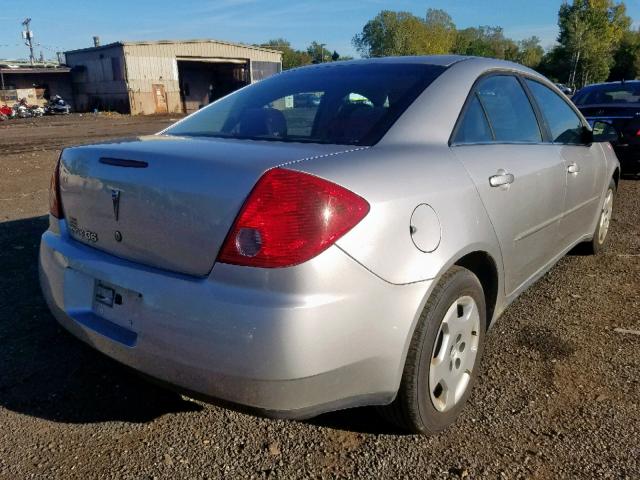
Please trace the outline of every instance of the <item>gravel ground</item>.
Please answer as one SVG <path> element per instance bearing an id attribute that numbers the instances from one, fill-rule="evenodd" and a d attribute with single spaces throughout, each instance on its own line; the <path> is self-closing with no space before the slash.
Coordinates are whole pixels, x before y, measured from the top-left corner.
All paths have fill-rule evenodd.
<path id="1" fill-rule="evenodd" d="M 37 246 L 46 222 L 48 177 L 62 145 L 119 136 L 155 132 L 170 122 L 167 117 L 71 117 L 0 123 L 0 330 L 0 478 L 268 478 L 640 478 L 640 336 L 616 332 L 616 327 L 640 331 L 640 181 L 631 179 L 621 181 L 608 252 L 598 257 L 569 255 L 509 308 L 488 335 L 483 371 L 467 409 L 454 426 L 435 438 L 399 434 L 383 423 L 370 408 L 328 414 L 306 422 L 277 421 L 258 418 L 195 401 L 142 380 L 139 376 L 78 342 L 56 325 L 43 303 L 37 281 Z"/>

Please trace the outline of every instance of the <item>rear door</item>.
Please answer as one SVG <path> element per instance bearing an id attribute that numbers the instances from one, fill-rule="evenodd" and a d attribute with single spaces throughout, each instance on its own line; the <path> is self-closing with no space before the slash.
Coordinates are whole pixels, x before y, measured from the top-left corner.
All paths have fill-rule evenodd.
<path id="1" fill-rule="evenodd" d="M 583 140 L 585 125 L 573 107 L 566 100 L 551 89 L 536 80 L 526 78 L 525 82 L 543 115 L 549 134 L 549 140 L 553 143 L 555 151 L 565 165 L 567 189 L 563 210 L 563 217 L 560 223 L 560 235 L 563 246 L 571 244 L 590 230 L 598 210 L 602 191 L 605 165 L 602 149 L 599 144 L 593 143 L 586 145 Z"/>
<path id="2" fill-rule="evenodd" d="M 480 78 L 467 101 L 453 136 L 452 151 L 462 162 L 473 179 L 498 236 L 503 256 L 506 295 L 511 294 L 530 278 L 554 256 L 557 250 L 558 224 L 564 202 L 565 186 L 564 165 L 557 155 L 549 154 L 549 148 L 543 144 L 540 126 L 533 108 L 518 78 L 510 74 L 499 73 Z"/>

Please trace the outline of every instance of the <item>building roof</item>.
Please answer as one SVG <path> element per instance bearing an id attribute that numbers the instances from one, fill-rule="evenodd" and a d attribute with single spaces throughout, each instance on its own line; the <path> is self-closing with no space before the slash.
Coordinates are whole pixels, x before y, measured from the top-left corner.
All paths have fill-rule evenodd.
<path id="1" fill-rule="evenodd" d="M 191 39 L 187 40 L 166 40 L 144 41 L 118 41 L 96 47 L 90 47 L 66 51 L 65 54 L 72 54 L 78 52 L 85 52 L 110 48 L 118 46 L 137 45 L 151 45 L 174 44 L 208 43 L 212 43 L 232 46 L 266 52 L 281 54 L 280 50 L 270 49 L 248 44 L 230 42 L 211 39 Z"/>
<path id="2" fill-rule="evenodd" d="M 36 66 L 33 67 L 29 66 L 22 66 L 18 67 L 14 66 L 8 66 L 0 61 L 0 71 L 4 75 L 19 74 L 49 74 L 68 73 L 72 70 L 68 67 L 64 66 L 48 66 L 50 67 Z"/>

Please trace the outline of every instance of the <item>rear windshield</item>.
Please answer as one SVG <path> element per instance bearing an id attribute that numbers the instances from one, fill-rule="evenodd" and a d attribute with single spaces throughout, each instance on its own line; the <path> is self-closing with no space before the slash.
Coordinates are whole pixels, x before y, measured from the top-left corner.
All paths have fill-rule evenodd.
<path id="1" fill-rule="evenodd" d="M 578 92 L 572 99 L 576 105 L 605 104 L 615 104 L 640 103 L 640 82 L 635 83 L 621 83 L 592 87 Z"/>
<path id="2" fill-rule="evenodd" d="M 356 64 L 304 68 L 279 74 L 245 88 L 223 98 L 166 130 L 164 134 L 184 136 L 198 136 L 290 142 L 303 142 L 358 145 L 373 145 L 380 139 L 397 119 L 426 87 L 444 71 L 445 67 L 420 64 Z"/>

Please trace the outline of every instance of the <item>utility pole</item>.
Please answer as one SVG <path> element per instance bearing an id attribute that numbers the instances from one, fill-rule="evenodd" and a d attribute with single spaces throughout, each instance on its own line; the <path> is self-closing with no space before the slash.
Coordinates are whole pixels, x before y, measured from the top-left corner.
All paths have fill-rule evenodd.
<path id="1" fill-rule="evenodd" d="M 22 23 L 24 29 L 22 32 L 22 36 L 25 41 L 25 45 L 29 47 L 30 51 L 30 63 L 33 67 L 35 61 L 33 45 L 33 33 L 30 29 L 31 18 L 26 18 Z"/>
<path id="2" fill-rule="evenodd" d="M 321 43 L 319 44 L 320 50 L 320 54 L 321 58 L 320 63 L 324 63 L 324 48 L 326 45 L 326 43 Z"/>

